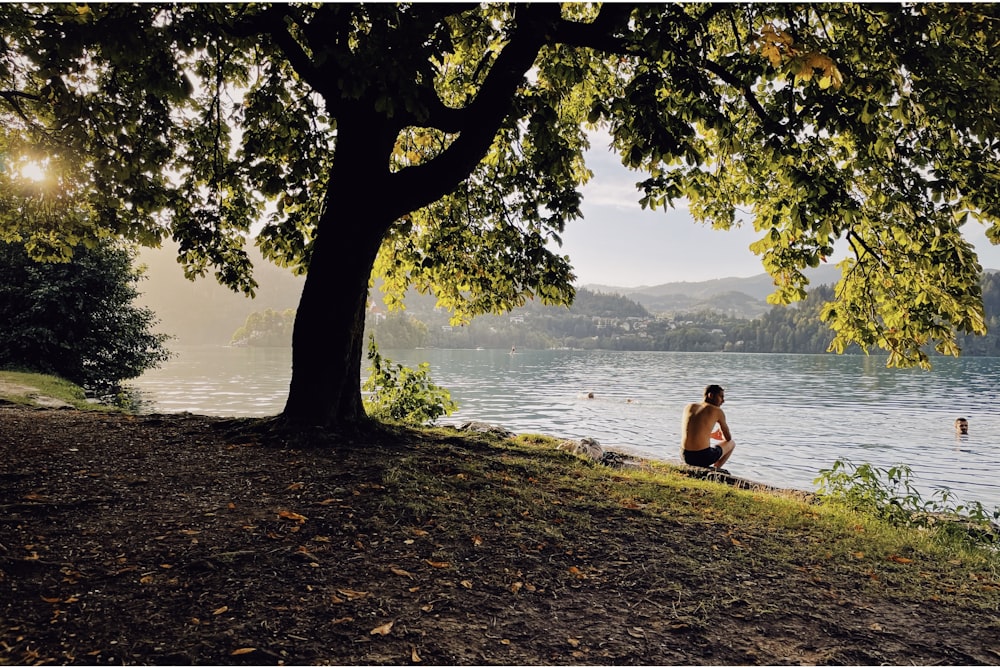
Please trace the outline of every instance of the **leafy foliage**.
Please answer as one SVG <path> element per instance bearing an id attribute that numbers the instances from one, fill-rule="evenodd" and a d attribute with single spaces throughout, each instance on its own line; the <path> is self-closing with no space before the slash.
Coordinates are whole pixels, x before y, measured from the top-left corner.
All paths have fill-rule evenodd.
<path id="1" fill-rule="evenodd" d="M 164 346 L 167 336 L 151 332 L 156 317 L 150 310 L 133 305 L 141 273 L 132 266 L 133 252 L 114 243 L 106 242 L 94 248 L 79 248 L 70 262 L 40 263 L 29 258 L 29 251 L 21 244 L 0 242 L 0 367 L 54 374 L 90 389 L 109 389 L 158 365 L 169 356 Z"/>
<path id="2" fill-rule="evenodd" d="M 288 347 L 290 343 L 295 314 L 294 309 L 288 309 L 279 312 L 272 309 L 266 309 L 261 312 L 254 312 L 248 315 L 244 324 L 233 333 L 229 343 L 240 346 L 263 347 Z"/>
<path id="3" fill-rule="evenodd" d="M 432 383 L 429 376 L 429 363 L 423 362 L 415 369 L 396 364 L 382 357 L 372 336 L 369 340 L 368 358 L 371 362 L 370 372 L 362 388 L 369 393 L 366 404 L 369 415 L 378 419 L 397 421 L 417 425 L 432 423 L 440 417 L 453 413 L 458 407 L 451 399 L 448 391 Z"/>
<path id="4" fill-rule="evenodd" d="M 371 327 L 365 330 L 371 333 L 381 348 L 392 349 L 411 349 L 426 346 L 432 337 L 429 326 L 411 314 L 399 312 L 390 312 L 383 318 L 370 318 L 367 324 Z"/>
<path id="5" fill-rule="evenodd" d="M 818 486 L 818 496 L 825 501 L 842 504 L 862 513 L 872 515 L 895 525 L 908 525 L 939 528 L 948 533 L 992 543 L 1000 539 L 1000 532 L 990 521 L 1000 518 L 1000 508 L 989 511 L 978 501 L 966 504 L 955 504 L 952 493 L 946 488 L 936 490 L 932 499 L 925 499 L 910 481 L 911 469 L 903 464 L 883 470 L 866 463 L 858 465 L 839 458 L 829 469 L 822 469 L 815 482 Z"/>

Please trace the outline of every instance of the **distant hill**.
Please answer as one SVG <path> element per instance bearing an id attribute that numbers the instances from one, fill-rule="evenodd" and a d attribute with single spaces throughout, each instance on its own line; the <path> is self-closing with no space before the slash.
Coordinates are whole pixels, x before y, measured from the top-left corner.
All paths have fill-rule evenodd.
<path id="1" fill-rule="evenodd" d="M 212 276 L 191 282 L 184 278 L 178 261 L 176 244 L 165 243 L 160 250 L 142 249 L 139 261 L 147 265 L 147 279 L 139 284 L 139 304 L 151 308 L 160 320 L 157 330 L 174 336 L 178 344 L 227 344 L 234 331 L 242 326 L 250 313 L 270 308 L 277 311 L 297 307 L 304 279 L 266 261 L 252 248 L 250 253 L 260 287 L 256 298 L 250 299 L 220 286 Z M 709 310 L 747 319 L 758 318 L 772 309 L 765 298 L 774 291 L 773 281 L 767 273 L 745 278 L 730 277 L 698 282 L 675 282 L 652 286 L 628 287 L 591 284 L 577 286 L 601 294 L 615 294 L 627 297 L 655 315 Z M 808 272 L 812 286 L 835 283 L 839 278 L 839 270 L 832 266 L 822 266 Z M 433 310 L 434 298 L 412 295 L 407 297 L 407 306 L 414 311 Z"/>
<path id="2" fill-rule="evenodd" d="M 766 272 L 746 278 L 729 277 L 698 282 L 674 282 L 653 286 L 643 286 L 630 288 L 614 286 L 589 284 L 581 286 L 596 292 L 623 295 L 636 301 L 653 313 L 657 314 L 706 310 L 722 312 L 732 316 L 753 319 L 769 311 L 773 307 L 766 303 L 766 297 L 775 291 L 773 280 Z M 822 266 L 806 272 L 812 286 L 836 283 L 840 276 L 839 270 L 834 266 Z"/>
<path id="3" fill-rule="evenodd" d="M 252 247 L 249 251 L 260 287 L 255 298 L 250 299 L 221 286 L 211 276 L 193 281 L 186 280 L 178 263 L 176 244 L 165 242 L 163 248 L 157 250 L 143 249 L 138 260 L 147 266 L 147 280 L 141 281 L 139 304 L 151 308 L 160 320 L 157 330 L 175 337 L 176 342 L 182 344 L 228 344 L 232 333 L 242 325 L 250 313 L 270 308 L 277 311 L 297 307 L 304 279 L 266 261 Z M 638 303 L 654 315 L 709 310 L 749 319 L 757 318 L 770 310 L 765 297 L 774 291 L 773 281 L 767 273 L 747 278 L 724 278 L 698 282 L 674 282 L 654 286 L 628 287 L 589 284 L 578 286 L 596 293 L 622 295 Z M 813 271 L 812 284 L 834 283 L 839 277 L 836 267 L 823 266 Z M 434 298 L 411 295 L 406 298 L 411 311 L 433 310 Z"/>

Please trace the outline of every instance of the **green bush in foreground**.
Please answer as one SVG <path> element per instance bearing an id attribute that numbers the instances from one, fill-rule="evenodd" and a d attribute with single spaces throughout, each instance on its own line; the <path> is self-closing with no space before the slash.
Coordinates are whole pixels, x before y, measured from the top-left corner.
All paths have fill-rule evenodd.
<path id="1" fill-rule="evenodd" d="M 1000 517 L 1000 508 L 989 511 L 979 501 L 957 504 L 952 493 L 947 487 L 936 490 L 931 499 L 925 499 L 910 481 L 911 469 L 903 464 L 885 470 L 866 464 L 856 465 L 846 459 L 838 459 L 830 468 L 821 470 L 815 481 L 818 487 L 817 495 L 824 501 L 845 505 L 858 512 L 872 516 L 894 525 L 936 528 L 976 542 L 995 543 L 1000 536 L 992 522 Z"/>
<path id="2" fill-rule="evenodd" d="M 0 242 L 0 368 L 35 372 L 58 376 L 92 391 L 113 392 L 123 380 L 134 378 L 168 359 L 169 353 L 164 347 L 167 336 L 153 332 L 155 313 L 133 303 L 138 294 L 136 286 L 143 273 L 133 266 L 134 251 L 122 244 L 107 241 L 94 247 L 78 246 L 70 260 L 63 262 L 41 262 L 31 259 L 24 244 Z"/>
<path id="3" fill-rule="evenodd" d="M 383 358 L 378 351 L 374 338 L 369 336 L 368 359 L 372 362 L 369 375 L 362 388 L 366 395 L 364 403 L 369 416 L 377 419 L 396 421 L 417 425 L 432 424 L 439 417 L 453 413 L 458 407 L 447 390 L 430 382 L 428 363 L 421 363 L 415 370 Z"/>

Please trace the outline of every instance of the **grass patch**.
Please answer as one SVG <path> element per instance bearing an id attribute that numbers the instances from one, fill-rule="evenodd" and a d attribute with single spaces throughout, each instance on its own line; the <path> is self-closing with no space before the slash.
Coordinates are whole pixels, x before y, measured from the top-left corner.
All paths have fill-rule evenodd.
<path id="1" fill-rule="evenodd" d="M 78 409 L 107 411 L 115 409 L 108 406 L 89 402 L 86 397 L 84 389 L 77 385 L 59 377 L 37 373 L 14 371 L 0 371 L 0 399 L 14 404 L 35 406 L 44 405 L 44 399 L 49 398 L 69 404 Z"/>
<path id="2" fill-rule="evenodd" d="M 651 463 L 642 470 L 614 469 L 556 449 L 557 439 L 532 435 L 506 440 L 481 435 L 477 438 L 502 451 L 502 456 L 471 456 L 461 448 L 478 436 L 464 436 L 438 465 L 429 465 L 423 456 L 401 457 L 384 478 L 394 505 L 386 515 L 416 525 L 433 525 L 439 534 L 474 542 L 489 538 L 494 548 L 559 553 L 600 533 L 601 558 L 615 559 L 615 544 L 632 545 L 654 540 L 653 551 L 660 567 L 746 579 L 747 587 L 731 587 L 727 598 L 701 601 L 710 616 L 736 604 L 765 613 L 768 609 L 750 584 L 764 577 L 804 581 L 837 598 L 855 594 L 918 604 L 939 604 L 961 599 L 991 613 L 998 609 L 1000 558 L 994 547 L 969 540 L 947 527 L 898 525 L 844 505 L 770 491 L 748 491 L 714 481 L 690 478 L 668 464 Z M 686 545 L 668 557 L 667 550 L 680 544 Z"/>

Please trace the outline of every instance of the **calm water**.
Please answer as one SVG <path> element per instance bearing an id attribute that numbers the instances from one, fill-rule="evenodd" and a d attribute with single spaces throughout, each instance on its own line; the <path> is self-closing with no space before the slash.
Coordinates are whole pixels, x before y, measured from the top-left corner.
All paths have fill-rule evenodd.
<path id="1" fill-rule="evenodd" d="M 385 352 L 387 358 L 410 366 L 429 361 L 433 381 L 449 389 L 461 408 L 440 424 L 477 420 L 498 424 L 518 433 L 530 432 L 568 438 L 595 437 L 603 446 L 626 450 L 651 458 L 678 460 L 680 414 L 685 403 L 701 400 L 704 385 L 715 382 L 727 387 L 725 412 L 738 448 L 726 466 L 733 474 L 788 488 L 811 489 L 819 471 L 840 458 L 885 468 L 904 463 L 912 468 L 911 480 L 928 499 L 935 488 L 948 486 L 960 501 L 980 501 L 989 508 L 1000 505 L 1000 457 L 995 446 L 1000 436 L 1000 413 L 995 409 L 1000 358 L 935 359 L 933 371 L 885 369 L 882 360 L 858 356 L 671 353 L 588 351 L 410 350 Z M 283 349 L 183 347 L 166 367 L 149 372 L 133 383 L 151 402 L 150 411 L 236 416 L 274 415 L 282 410 L 290 376 L 290 351 Z M 952 423 L 959 415 L 970 419 L 970 435 L 957 440 Z"/>

